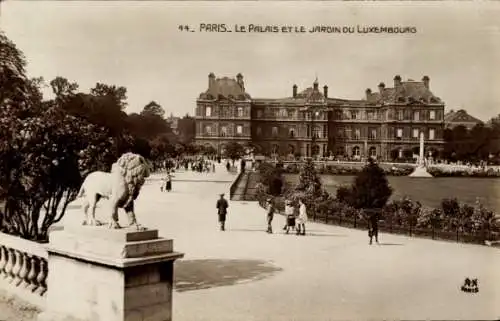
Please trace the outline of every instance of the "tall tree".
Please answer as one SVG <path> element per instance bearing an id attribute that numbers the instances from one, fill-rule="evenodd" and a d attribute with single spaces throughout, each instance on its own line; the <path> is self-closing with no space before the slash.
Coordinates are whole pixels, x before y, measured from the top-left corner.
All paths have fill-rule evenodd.
<path id="1" fill-rule="evenodd" d="M 151 101 L 145 106 L 144 107 L 140 114 L 143 116 L 151 115 L 155 115 L 160 117 L 163 118 L 165 114 L 165 112 L 163 108 L 155 101 Z"/>

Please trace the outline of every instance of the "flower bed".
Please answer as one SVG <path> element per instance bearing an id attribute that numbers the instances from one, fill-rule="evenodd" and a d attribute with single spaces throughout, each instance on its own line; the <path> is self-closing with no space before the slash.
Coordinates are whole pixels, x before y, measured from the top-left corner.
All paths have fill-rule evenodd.
<path id="1" fill-rule="evenodd" d="M 455 200 L 444 200 L 441 208 L 434 209 L 421 207 L 419 203 L 406 198 L 391 202 L 383 209 L 379 227 L 381 232 L 427 238 L 435 240 L 445 240 L 466 243 L 483 244 L 487 241 L 500 241 L 500 225 L 493 212 L 486 209 L 479 203 L 474 206 L 459 203 Z M 312 210 L 309 216 L 310 220 L 327 224 L 367 230 L 368 224 L 366 217 L 362 211 L 349 206 L 334 199 L 330 198 L 322 204 L 317 204 L 316 210 Z M 278 213 L 284 214 L 284 197 L 274 197 L 275 205 Z M 257 198 L 261 206 L 265 208 L 265 200 L 270 195 L 260 194 Z"/>
<path id="2" fill-rule="evenodd" d="M 500 178 L 500 169 L 495 167 L 485 167 L 487 168 L 453 165 L 435 164 L 427 167 L 428 172 L 432 174 L 435 177 L 473 177 L 496 178 Z M 362 170 L 364 163 L 346 163 L 324 162 L 316 162 L 315 166 L 319 174 L 355 176 Z M 401 164 L 381 163 L 380 166 L 388 176 L 407 176 L 412 173 L 415 168 L 415 164 Z M 288 163 L 284 163 L 283 169 L 284 173 L 293 174 L 298 174 L 303 163 L 293 162 Z"/>

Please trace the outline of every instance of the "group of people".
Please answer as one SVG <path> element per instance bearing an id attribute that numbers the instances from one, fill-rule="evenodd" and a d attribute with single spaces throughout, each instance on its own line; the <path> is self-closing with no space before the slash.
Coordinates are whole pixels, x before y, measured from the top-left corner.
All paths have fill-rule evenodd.
<path id="1" fill-rule="evenodd" d="M 283 229 L 287 235 L 291 229 L 296 231 L 296 235 L 306 235 L 306 224 L 308 220 L 307 208 L 302 199 L 298 201 L 298 206 L 295 206 L 291 200 L 287 200 L 285 203 L 285 208 L 286 222 Z M 228 201 L 224 198 L 224 194 L 220 194 L 220 198 L 216 201 L 216 206 L 218 213 L 218 220 L 221 231 L 225 231 L 225 224 L 229 206 Z M 379 243 L 378 236 L 378 230 L 379 212 L 369 213 L 368 221 L 369 225 L 368 228 L 369 244 L 372 245 L 373 239 L 374 237 L 377 244 Z M 268 198 L 266 202 L 267 212 L 267 233 L 272 234 L 273 230 L 272 224 L 274 216 L 276 212 L 275 200 L 272 198 Z"/>
<path id="2" fill-rule="evenodd" d="M 306 231 L 305 225 L 307 222 L 308 218 L 306 205 L 304 204 L 302 200 L 298 200 L 298 206 L 294 206 L 293 202 L 290 200 L 286 200 L 285 204 L 285 208 L 286 222 L 283 229 L 287 235 L 289 233 L 290 229 L 295 230 L 297 235 L 305 235 Z M 276 209 L 275 208 L 275 202 L 273 198 L 269 198 L 267 201 L 267 233 L 273 234 L 272 223 Z"/>

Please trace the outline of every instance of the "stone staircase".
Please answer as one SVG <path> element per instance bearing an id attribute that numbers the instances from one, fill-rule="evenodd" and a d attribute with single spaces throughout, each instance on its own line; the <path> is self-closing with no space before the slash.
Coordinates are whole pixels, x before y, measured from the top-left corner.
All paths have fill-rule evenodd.
<path id="1" fill-rule="evenodd" d="M 255 201 L 256 190 L 256 186 L 258 182 L 258 174 L 254 172 L 246 172 L 242 174 L 242 175 L 237 185 L 231 200 L 238 201 Z"/>

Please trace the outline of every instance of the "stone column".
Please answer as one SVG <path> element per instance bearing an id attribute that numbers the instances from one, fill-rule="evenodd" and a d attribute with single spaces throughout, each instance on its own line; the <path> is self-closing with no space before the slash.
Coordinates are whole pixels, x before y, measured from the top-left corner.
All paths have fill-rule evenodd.
<path id="1" fill-rule="evenodd" d="M 90 321 L 115 321 L 134 320 L 168 321 L 172 320 L 173 263 L 177 259 L 183 257 L 182 253 L 173 252 L 173 240 L 158 237 L 158 230 L 137 231 L 133 229 L 120 229 L 114 230 L 102 227 L 77 226 L 79 227 L 67 227 L 62 231 L 57 231 L 50 234 L 48 247 L 49 257 L 48 261 L 47 302 L 45 311 L 38 316 L 38 320 L 49 321 L 75 320 Z"/>

